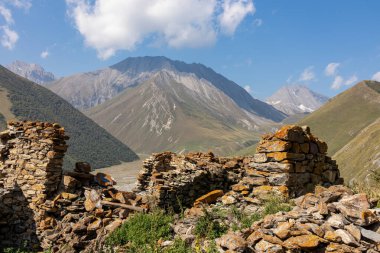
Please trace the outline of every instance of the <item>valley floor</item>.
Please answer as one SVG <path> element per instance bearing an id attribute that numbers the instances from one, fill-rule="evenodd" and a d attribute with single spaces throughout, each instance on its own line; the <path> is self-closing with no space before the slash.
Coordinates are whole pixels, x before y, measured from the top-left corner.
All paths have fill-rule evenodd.
<path id="1" fill-rule="evenodd" d="M 126 162 L 119 165 L 117 165 L 100 169 L 95 170 L 94 173 L 102 172 L 110 175 L 114 178 L 117 183 L 118 184 L 114 187 L 117 189 L 123 191 L 130 191 L 135 185 L 137 176 L 139 172 L 142 167 L 143 162 L 147 157 L 148 159 L 148 155 L 143 155 L 139 154 L 140 159 L 132 162 Z"/>

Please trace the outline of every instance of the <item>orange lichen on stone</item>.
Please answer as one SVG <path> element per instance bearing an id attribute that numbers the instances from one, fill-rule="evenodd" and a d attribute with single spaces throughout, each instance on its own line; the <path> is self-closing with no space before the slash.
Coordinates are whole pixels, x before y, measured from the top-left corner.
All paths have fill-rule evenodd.
<path id="1" fill-rule="evenodd" d="M 224 195 L 224 192 L 221 190 L 215 190 L 206 194 L 195 200 L 194 206 L 198 206 L 202 203 L 209 204 L 216 202 L 216 200 Z"/>

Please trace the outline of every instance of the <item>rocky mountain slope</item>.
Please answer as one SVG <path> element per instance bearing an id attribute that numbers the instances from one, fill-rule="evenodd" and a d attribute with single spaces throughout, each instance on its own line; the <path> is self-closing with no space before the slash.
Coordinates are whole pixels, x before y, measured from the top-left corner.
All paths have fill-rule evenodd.
<path id="1" fill-rule="evenodd" d="M 285 118 L 284 114 L 273 107 L 259 100 L 253 98 L 240 86 L 201 64 L 189 64 L 178 61 L 174 61 L 164 57 L 138 57 L 127 59 L 108 68 L 94 72 L 80 74 L 58 80 L 48 87 L 78 108 L 83 109 L 89 117 L 93 119 L 116 137 L 138 152 L 147 153 L 170 150 L 179 152 L 189 150 L 207 150 L 211 147 L 219 153 L 227 153 L 245 147 L 249 141 L 257 140 L 257 133 L 264 131 L 269 123 L 278 122 Z"/>
<path id="2" fill-rule="evenodd" d="M 149 153 L 164 150 L 174 150 L 179 152 L 189 150 L 207 150 L 212 147 L 219 153 L 225 153 L 242 147 L 246 141 L 258 138 L 257 132 L 264 129 L 260 127 L 269 121 L 252 113 L 241 109 L 237 103 L 222 91 L 204 79 L 200 79 L 193 74 L 186 74 L 171 70 L 162 70 L 141 84 L 129 87 L 122 93 L 116 97 L 86 112 L 89 117 L 93 119 L 116 137 L 139 152 Z"/>
<path id="3" fill-rule="evenodd" d="M 207 67 L 201 64 L 189 64 L 179 61 L 174 61 L 164 57 L 137 57 L 135 58 L 129 58 L 108 68 L 92 72 L 74 75 L 57 80 L 50 88 L 56 93 L 78 108 L 85 109 L 98 105 L 114 97 L 122 92 L 128 87 L 137 86 L 154 76 L 159 71 L 166 70 L 187 75 L 193 75 L 198 79 L 207 81 L 233 100 L 239 107 L 246 111 L 271 120 L 279 121 L 285 118 L 283 114 L 269 105 L 259 100 L 252 98 L 243 88 Z"/>
<path id="4" fill-rule="evenodd" d="M 314 132 L 323 139 L 329 140 L 330 154 L 334 156 L 341 165 L 340 169 L 347 180 L 354 178 L 360 174 L 364 177 L 368 174 L 370 169 L 378 169 L 378 153 L 376 140 L 379 127 L 380 111 L 380 83 L 373 81 L 363 81 L 346 91 L 336 96 L 318 110 L 299 122 L 299 124 L 306 124 L 313 128 Z M 368 139 L 368 143 L 363 141 Z M 361 152 L 357 152 L 359 148 Z"/>
<path id="5" fill-rule="evenodd" d="M 328 101 L 328 97 L 317 93 L 311 90 L 307 86 L 301 85 L 294 85 L 290 86 L 285 86 L 280 89 L 271 96 L 266 101 L 277 109 L 289 115 L 292 115 L 302 113 L 310 113 L 314 111 L 320 107 Z"/>
<path id="6" fill-rule="evenodd" d="M 54 81 L 56 78 L 53 73 L 45 71 L 45 69 L 39 65 L 38 64 L 22 62 L 23 61 L 16 61 L 6 66 L 5 67 L 11 71 L 29 80 L 39 84 L 45 84 Z"/>
<path id="7" fill-rule="evenodd" d="M 74 161 L 87 161 L 92 163 L 95 168 L 118 164 L 122 161 L 129 161 L 137 159 L 137 155 L 125 145 L 112 136 L 90 119 L 77 110 L 64 100 L 52 92 L 45 88 L 21 77 L 1 66 L 0 67 L 0 113 L 7 120 L 15 118 L 20 119 L 60 122 L 71 136 L 69 143 L 70 147 L 65 158 L 65 167 L 72 167 Z"/>

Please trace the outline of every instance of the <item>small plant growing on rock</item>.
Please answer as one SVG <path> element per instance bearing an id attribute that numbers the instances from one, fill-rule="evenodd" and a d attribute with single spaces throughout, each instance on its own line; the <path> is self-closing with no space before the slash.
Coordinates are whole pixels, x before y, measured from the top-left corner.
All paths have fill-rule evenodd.
<path id="1" fill-rule="evenodd" d="M 286 212 L 290 211 L 292 208 L 292 203 L 291 203 L 286 199 L 283 197 L 272 195 L 264 202 L 263 210 L 261 219 L 267 215 L 275 214 L 276 213 L 281 211 Z"/>
<path id="2" fill-rule="evenodd" d="M 218 212 L 212 212 L 212 213 L 206 209 L 204 209 L 204 215 L 199 218 L 195 226 L 195 235 L 199 237 L 200 238 L 206 238 L 212 240 L 219 237 L 225 233 L 228 230 L 226 226 L 219 221 L 221 217 L 216 214 Z"/>

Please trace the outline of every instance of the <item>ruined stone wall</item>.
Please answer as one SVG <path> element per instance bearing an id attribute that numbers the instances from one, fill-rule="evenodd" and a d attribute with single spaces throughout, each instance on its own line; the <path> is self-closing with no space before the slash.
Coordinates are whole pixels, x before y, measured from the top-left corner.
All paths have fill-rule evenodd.
<path id="1" fill-rule="evenodd" d="M 328 145 L 312 135 L 308 127 L 286 126 L 274 134 L 265 135 L 257 148 L 258 153 L 251 157 L 221 158 L 216 157 L 212 154 L 193 153 L 186 155 L 177 155 L 173 153 L 166 153 L 156 154 L 146 160 L 138 178 L 138 191 L 144 191 L 153 197 L 153 202 L 160 207 L 178 207 L 179 202 L 185 206 L 191 206 L 197 198 L 213 190 L 222 190 L 225 194 L 221 201 L 232 204 L 238 201 L 255 201 L 254 198 L 260 198 L 268 194 L 279 194 L 289 197 L 295 197 L 314 190 L 315 185 L 327 186 L 342 183 L 336 163 L 326 155 Z M 220 197 L 220 192 L 215 192 L 215 197 Z"/>
<path id="2" fill-rule="evenodd" d="M 145 191 L 152 199 L 155 205 L 164 208 L 172 208 L 177 211 L 181 205 L 186 206 L 192 205 L 197 198 L 202 195 L 207 193 L 211 190 L 218 189 L 227 190 L 231 184 L 237 183 L 241 172 L 238 168 L 238 160 L 231 164 L 230 159 L 216 157 L 211 153 L 190 153 L 186 155 L 179 155 L 169 152 L 155 154 L 143 162 L 143 167 L 139 175 L 136 191 Z"/>
<path id="3" fill-rule="evenodd" d="M 43 211 L 39 206 L 57 190 L 61 180 L 63 159 L 67 146 L 65 141 L 69 138 L 65 136 L 64 129 L 57 124 L 38 122 L 10 122 L 6 131 L 0 133 L 0 234 L 0 248 L 18 245 L 20 246 L 27 242 L 29 247 L 38 246 L 36 223 L 40 221 L 43 216 Z"/>
<path id="4" fill-rule="evenodd" d="M 342 184 L 343 180 L 340 175 L 336 162 L 327 155 L 328 145 L 312 135 L 309 127 L 289 126 L 283 126 L 280 130 L 273 134 L 264 135 L 257 148 L 257 154 L 254 155 L 253 161 L 248 166 L 249 170 L 246 171 L 246 175 L 251 178 L 264 178 L 263 185 L 273 186 L 274 189 L 282 186 L 286 186 L 290 197 L 296 197 L 312 191 L 316 185 L 330 186 L 336 184 Z M 256 195 L 260 195 L 264 191 L 270 189 L 268 186 L 255 189 Z"/>

